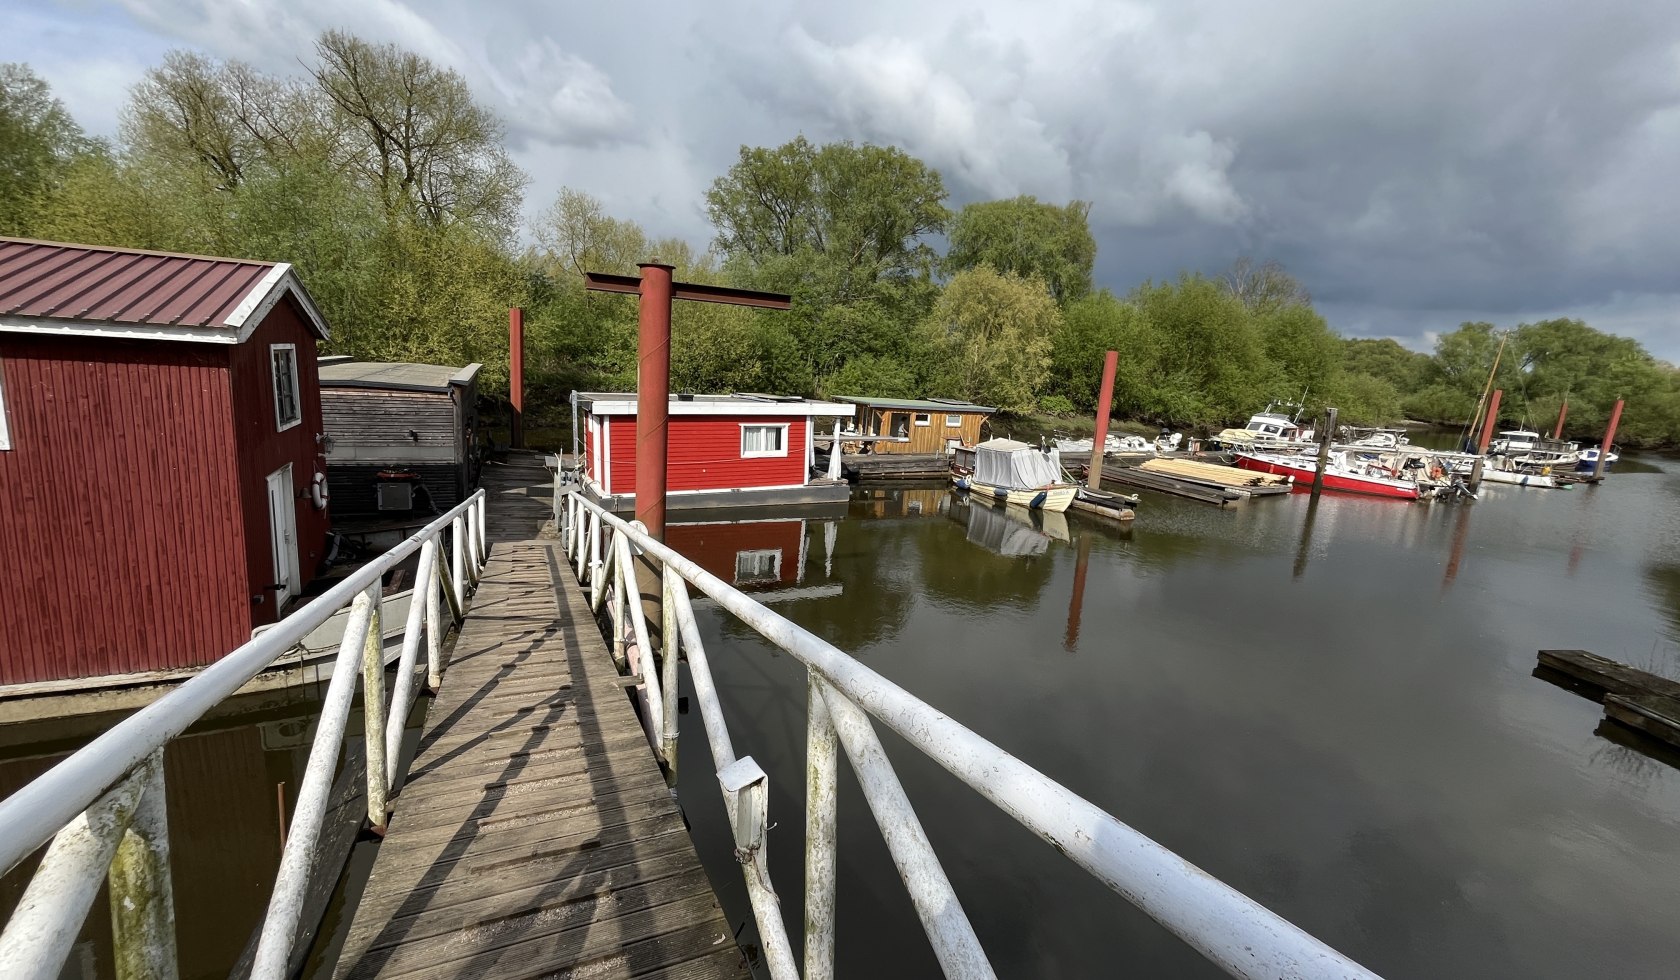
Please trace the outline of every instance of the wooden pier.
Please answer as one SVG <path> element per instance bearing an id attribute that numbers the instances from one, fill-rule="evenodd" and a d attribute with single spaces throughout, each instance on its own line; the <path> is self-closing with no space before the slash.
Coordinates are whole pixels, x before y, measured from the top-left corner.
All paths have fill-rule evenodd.
<path id="1" fill-rule="evenodd" d="M 436 699 L 430 706 L 417 753 L 350 926 L 334 978 L 555 977 L 751 977 L 598 629 L 552 532 L 538 531 L 550 517 L 549 477 L 538 456 L 517 459 L 486 471 L 491 555 Z"/>
<path id="2" fill-rule="evenodd" d="M 1609 737 L 1619 728 L 1613 740 L 1670 762 L 1674 761 L 1673 750 L 1680 749 L 1680 682 L 1629 666 L 1580 650 L 1541 650 L 1533 675 L 1605 705 L 1605 719 L 1597 733 Z M 1645 743 L 1660 744 L 1666 751 L 1662 754 L 1648 750 Z"/>

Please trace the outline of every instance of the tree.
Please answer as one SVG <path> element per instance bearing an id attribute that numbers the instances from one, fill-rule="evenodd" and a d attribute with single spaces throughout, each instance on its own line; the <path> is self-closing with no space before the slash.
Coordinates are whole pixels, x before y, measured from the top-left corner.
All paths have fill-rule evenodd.
<path id="1" fill-rule="evenodd" d="M 1240 421 L 1275 395 L 1273 371 L 1245 306 L 1223 286 L 1200 276 L 1182 275 L 1176 283 L 1144 283 L 1130 297 L 1148 320 L 1153 332 L 1155 366 L 1143 414 L 1164 423 L 1220 425 Z"/>
<path id="2" fill-rule="evenodd" d="M 1000 271 L 1043 280 L 1058 303 L 1063 305 L 1089 294 L 1097 247 L 1088 225 L 1090 202 L 1071 201 L 1065 207 L 1039 201 L 1030 195 L 1009 199 L 968 204 L 958 213 L 951 226 L 950 245 L 945 262 L 947 270 L 953 273 L 985 263 Z"/>
<path id="3" fill-rule="evenodd" d="M 1103 360 L 1108 350 L 1119 351 L 1112 404 L 1114 414 L 1127 415 L 1143 410 L 1156 366 L 1155 354 L 1159 347 L 1148 319 L 1136 305 L 1124 302 L 1104 290 L 1072 302 L 1064 310 L 1064 323 L 1053 344 L 1051 374 L 1047 389 L 1067 398 L 1079 411 L 1090 412 L 1095 408 L 1100 386 Z"/>
<path id="4" fill-rule="evenodd" d="M 58 99 L 52 96 L 49 86 L 24 64 L 0 64 L 0 234 L 18 235 L 30 233 L 42 210 L 74 163 L 81 157 L 101 150 L 98 144 L 88 139 Z"/>
<path id="5" fill-rule="evenodd" d="M 461 75 L 393 45 L 374 45 L 341 31 L 327 31 L 317 41 L 318 64 L 311 71 L 319 87 L 355 135 L 355 142 L 346 147 L 348 163 L 379 193 L 388 212 L 406 211 L 433 228 L 460 222 L 505 239 L 517 226 L 520 195 L 527 178 L 510 160 L 504 148 L 502 126 L 493 113 L 477 104 Z"/>
<path id="6" fill-rule="evenodd" d="M 738 277 L 760 287 L 794 293 L 805 303 L 824 307 L 872 300 L 897 309 L 928 297 L 935 254 L 923 237 L 943 231 L 949 216 L 943 204 L 946 194 L 939 172 L 898 149 L 844 141 L 816 147 L 801 136 L 775 149 L 742 147 L 738 160 L 706 193 L 707 211 L 716 229 L 714 245 Z"/>
<path id="7" fill-rule="evenodd" d="M 1052 339 L 1062 328 L 1062 316 L 1041 280 L 1026 279 L 982 265 L 955 275 L 935 305 L 927 326 L 932 346 L 941 354 L 941 373 L 936 382 L 949 395 L 973 398 L 1009 411 L 1023 414 L 1033 408 L 1036 394 L 1049 373 Z"/>
<path id="8" fill-rule="evenodd" d="M 1293 306 L 1311 306 L 1311 296 L 1300 282 L 1287 272 L 1281 263 L 1271 259 L 1257 264 L 1251 257 L 1242 256 L 1220 278 L 1221 284 L 1251 312 L 1266 313 Z"/>

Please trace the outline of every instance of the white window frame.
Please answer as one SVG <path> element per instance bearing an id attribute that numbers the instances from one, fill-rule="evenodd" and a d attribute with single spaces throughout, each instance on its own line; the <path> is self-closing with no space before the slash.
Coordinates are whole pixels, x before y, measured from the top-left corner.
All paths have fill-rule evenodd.
<path id="1" fill-rule="evenodd" d="M 912 421 L 914 426 L 922 427 L 931 426 L 932 412 L 916 412 L 912 414 Z"/>
<path id="2" fill-rule="evenodd" d="M 950 428 L 960 428 L 962 424 L 962 415 L 948 414 L 945 417 L 945 427 Z"/>
<path id="3" fill-rule="evenodd" d="M 789 425 L 785 423 L 740 423 L 740 454 L 742 459 L 786 457 L 789 453 Z M 748 429 L 781 429 L 780 450 L 756 450 L 750 451 L 746 449 L 746 433 Z"/>
<path id="4" fill-rule="evenodd" d="M 10 450 L 12 446 L 9 431 L 5 398 L 4 372 L 3 364 L 0 364 L 0 451 Z"/>
<path id="5" fill-rule="evenodd" d="M 302 396 L 296 344 L 270 344 L 269 372 L 272 398 L 275 413 L 277 432 L 284 432 L 302 423 L 303 415 Z M 276 371 L 276 355 L 283 350 L 290 352 L 290 377 L 296 418 L 288 421 L 282 417 L 280 393 Z"/>
<path id="6" fill-rule="evenodd" d="M 754 549 L 736 552 L 735 574 L 733 584 L 737 585 L 776 582 L 780 581 L 783 556 L 782 548 Z M 768 577 L 754 577 L 742 578 L 742 559 L 760 559 L 768 556 L 772 558 L 770 573 Z"/>

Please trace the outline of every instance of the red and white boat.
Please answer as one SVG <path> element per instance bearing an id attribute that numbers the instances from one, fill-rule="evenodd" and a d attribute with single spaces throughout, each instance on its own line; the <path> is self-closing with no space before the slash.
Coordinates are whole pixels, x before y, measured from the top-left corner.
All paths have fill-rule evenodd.
<path id="1" fill-rule="evenodd" d="M 1323 485 L 1324 489 L 1373 495 L 1408 500 L 1419 500 L 1418 486 L 1414 482 L 1362 472 L 1348 465 L 1345 454 L 1335 453 L 1327 465 Z M 1295 491 L 1310 491 L 1317 469 L 1317 459 L 1300 456 L 1238 452 L 1235 465 L 1246 470 L 1293 477 Z"/>

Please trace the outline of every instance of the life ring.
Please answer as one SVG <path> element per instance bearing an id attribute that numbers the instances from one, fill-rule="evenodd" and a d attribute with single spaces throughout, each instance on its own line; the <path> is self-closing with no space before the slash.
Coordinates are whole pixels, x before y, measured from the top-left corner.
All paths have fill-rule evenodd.
<path id="1" fill-rule="evenodd" d="M 310 490 L 311 501 L 317 510 L 325 510 L 329 502 L 330 496 L 326 474 L 315 472 Z"/>

